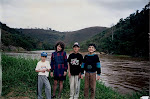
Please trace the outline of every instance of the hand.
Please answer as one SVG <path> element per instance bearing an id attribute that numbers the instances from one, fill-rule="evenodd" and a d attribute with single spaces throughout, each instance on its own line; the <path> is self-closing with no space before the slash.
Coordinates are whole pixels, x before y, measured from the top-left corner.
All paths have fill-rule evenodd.
<path id="1" fill-rule="evenodd" d="M 53 72 L 51 72 L 50 76 L 53 77 Z"/>
<path id="2" fill-rule="evenodd" d="M 44 69 L 40 71 L 43 73 L 45 73 L 46 69 Z"/>
<path id="3" fill-rule="evenodd" d="M 48 71 L 47 67 L 45 70 L 46 71 Z"/>
<path id="4" fill-rule="evenodd" d="M 81 79 L 83 79 L 83 75 L 81 75 Z"/>
<path id="5" fill-rule="evenodd" d="M 70 79 L 71 76 L 71 73 L 69 71 L 68 75 Z"/>
<path id="6" fill-rule="evenodd" d="M 78 77 L 81 78 L 81 73 L 79 73 Z"/>
<path id="7" fill-rule="evenodd" d="M 100 76 L 97 76 L 97 80 L 100 80 Z"/>
<path id="8" fill-rule="evenodd" d="M 64 76 L 66 76 L 67 72 L 64 72 Z"/>

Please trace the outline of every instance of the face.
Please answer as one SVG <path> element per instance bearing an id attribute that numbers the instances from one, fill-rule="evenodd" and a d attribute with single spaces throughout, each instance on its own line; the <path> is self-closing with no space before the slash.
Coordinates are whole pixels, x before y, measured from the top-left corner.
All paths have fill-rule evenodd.
<path id="1" fill-rule="evenodd" d="M 80 48 L 76 46 L 74 47 L 73 48 L 74 52 L 78 53 L 76 52 L 78 52 Z"/>
<path id="2" fill-rule="evenodd" d="M 89 52 L 92 53 L 95 51 L 96 51 L 96 50 L 94 46 L 89 46 L 88 49 Z"/>
<path id="3" fill-rule="evenodd" d="M 61 51 L 62 49 L 60 45 L 57 46 L 57 51 Z"/>
<path id="4" fill-rule="evenodd" d="M 45 56 L 41 56 L 41 60 L 44 62 L 46 59 L 46 57 Z"/>

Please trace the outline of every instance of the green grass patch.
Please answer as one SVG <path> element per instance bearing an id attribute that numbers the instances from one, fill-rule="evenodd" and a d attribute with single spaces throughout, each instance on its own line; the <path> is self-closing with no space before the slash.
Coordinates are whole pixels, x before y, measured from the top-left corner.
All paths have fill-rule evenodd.
<path id="1" fill-rule="evenodd" d="M 4 55 L 1 56 L 2 60 L 2 81 L 2 96 L 6 98 L 13 97 L 18 97 L 18 96 L 31 98 L 32 99 L 36 99 L 37 97 L 37 91 L 36 93 L 37 87 L 37 73 L 35 72 L 35 68 L 38 61 L 39 60 L 34 59 L 18 57 L 13 57 L 2 54 Z M 109 87 L 107 87 L 101 82 L 97 82 L 96 85 L 96 99 L 138 99 L 142 96 L 144 95 L 148 95 L 149 94 L 144 92 L 138 93 L 134 93 L 131 95 L 124 95 L 120 94 Z M 62 94 L 62 99 L 68 99 L 69 97 L 70 92 L 69 83 L 69 79 L 68 76 L 65 82 L 64 80 L 64 88 Z M 81 80 L 80 95 L 79 99 L 84 99 L 84 80 L 85 79 Z M 50 81 L 51 87 L 52 88 L 53 82 L 53 78 L 50 77 Z M 43 95 L 45 98 L 44 87 L 43 89 Z M 60 88 L 57 88 L 56 96 L 58 93 L 58 89 Z M 51 89 L 52 90 L 53 92 L 53 89 Z"/>

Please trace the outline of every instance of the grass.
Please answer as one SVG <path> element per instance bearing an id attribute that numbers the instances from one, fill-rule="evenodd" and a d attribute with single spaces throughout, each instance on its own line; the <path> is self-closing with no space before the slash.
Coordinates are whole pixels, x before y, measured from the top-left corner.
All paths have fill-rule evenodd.
<path id="1" fill-rule="evenodd" d="M 2 87 L 2 95 L 4 98 L 17 97 L 27 97 L 31 99 L 36 99 L 37 97 L 37 92 L 36 94 L 37 86 L 37 73 L 35 72 L 35 68 L 38 61 L 39 60 L 33 59 L 27 59 L 20 57 L 14 57 L 8 56 L 3 54 L 1 57 L 2 57 L 2 62 L 1 60 L 2 66 Z M 142 96 L 144 95 L 148 95 L 149 94 L 144 92 L 138 93 L 134 93 L 131 95 L 124 95 L 120 94 L 109 87 L 107 87 L 101 82 L 97 82 L 96 87 L 96 99 L 138 99 Z M 70 90 L 69 87 L 69 80 L 68 76 L 66 80 L 64 83 L 64 88 L 62 94 L 62 99 L 68 99 Z M 84 80 L 81 80 L 80 91 L 80 98 L 78 99 L 84 99 L 84 91 L 83 93 L 84 87 Z M 50 76 L 50 80 L 51 88 L 53 84 L 53 80 Z M 44 87 L 43 89 L 43 95 L 45 98 Z M 58 89 L 56 94 L 57 96 L 58 91 Z"/>

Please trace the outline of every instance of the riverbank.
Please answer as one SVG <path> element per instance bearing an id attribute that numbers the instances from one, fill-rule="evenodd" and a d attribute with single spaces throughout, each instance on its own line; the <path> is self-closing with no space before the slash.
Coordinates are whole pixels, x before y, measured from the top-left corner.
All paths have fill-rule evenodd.
<path id="1" fill-rule="evenodd" d="M 98 54 L 103 57 L 104 56 L 109 56 L 116 57 L 122 59 L 128 59 L 140 61 L 149 61 L 149 58 L 147 57 L 135 57 L 127 55 L 123 55 L 113 54 L 109 54 L 102 52 L 100 52 L 96 51 L 96 54 Z M 16 53 L 23 53 L 30 52 L 43 51 L 41 50 L 37 50 L 37 49 L 30 51 L 26 51 L 28 50 L 23 49 L 20 47 L 9 46 L 12 48 L 8 48 L 11 50 L 6 50 L 2 52 Z M 89 53 L 88 52 L 88 51 L 84 49 L 85 50 L 81 49 L 80 52 L 80 53 L 84 55 Z M 65 49 L 65 51 L 69 54 L 73 52 L 73 49 Z M 51 51 L 56 51 L 54 49 Z M 47 51 L 49 51 L 48 49 Z"/>
<path id="2" fill-rule="evenodd" d="M 10 57 L 6 55 L 2 55 L 2 61 L 3 79 L 2 77 L 3 85 L 3 90 L 2 94 L 3 98 L 9 98 L 16 99 L 14 98 L 31 99 L 36 99 L 36 97 L 37 73 L 33 70 L 35 70 L 35 67 L 38 61 L 39 60 L 33 59 L 26 59 L 21 57 L 15 58 L 17 57 Z M 96 98 L 99 99 L 109 99 L 107 98 L 114 99 L 138 99 L 142 96 L 144 95 L 148 95 L 148 93 L 143 93 L 145 92 L 139 93 L 135 93 L 131 95 L 123 95 L 115 91 L 110 87 L 106 87 L 102 82 L 97 82 L 96 93 Z M 64 83 L 64 89 L 62 93 L 62 99 L 68 99 L 69 97 L 69 79 L 67 76 L 67 80 Z M 83 99 L 84 80 L 81 80 L 81 84 L 80 97 L 79 99 Z M 52 87 L 53 84 L 53 78 L 50 77 L 50 81 Z M 44 88 L 43 90 L 43 97 L 44 95 Z"/>

